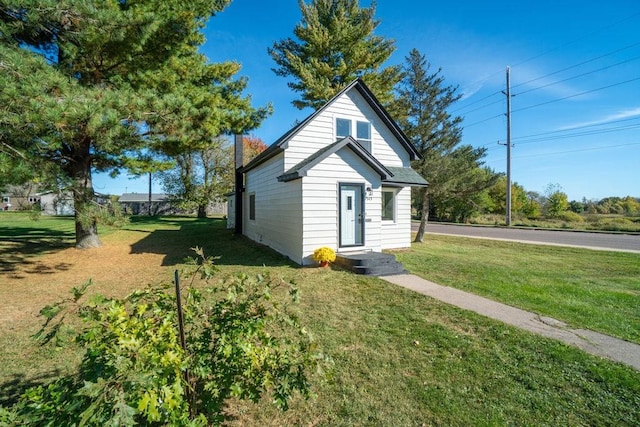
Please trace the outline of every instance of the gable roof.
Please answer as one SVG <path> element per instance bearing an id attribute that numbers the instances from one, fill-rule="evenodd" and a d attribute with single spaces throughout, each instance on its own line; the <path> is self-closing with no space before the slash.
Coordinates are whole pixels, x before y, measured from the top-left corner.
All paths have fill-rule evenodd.
<path id="1" fill-rule="evenodd" d="M 243 173 L 252 169 L 283 151 L 283 146 L 305 126 L 325 110 L 328 106 L 345 93 L 352 89 L 356 89 L 397 139 L 409 154 L 411 160 L 419 159 L 421 156 L 408 138 L 371 91 L 361 79 L 357 78 L 339 92 L 325 104 L 291 129 L 284 134 L 264 151 L 251 161 L 245 166 L 241 168 Z"/>
<path id="2" fill-rule="evenodd" d="M 277 178 L 279 182 L 286 182 L 306 176 L 308 171 L 330 155 L 346 147 L 350 149 L 357 155 L 375 171 L 380 175 L 383 180 L 390 179 L 393 175 L 389 169 L 384 166 L 353 138 L 349 136 L 340 140 L 321 149 L 293 167 L 282 175 Z"/>

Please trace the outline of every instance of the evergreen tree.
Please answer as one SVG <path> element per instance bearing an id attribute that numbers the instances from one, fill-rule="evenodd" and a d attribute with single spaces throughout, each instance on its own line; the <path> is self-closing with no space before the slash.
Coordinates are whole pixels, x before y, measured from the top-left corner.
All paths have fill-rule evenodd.
<path id="1" fill-rule="evenodd" d="M 387 60 L 395 49 L 393 41 L 373 34 L 380 22 L 374 19 L 376 5 L 374 1 L 369 8 L 360 8 L 358 0 L 312 0 L 309 4 L 299 0 L 299 4 L 302 14 L 302 21 L 293 29 L 297 40 L 290 38 L 278 41 L 268 50 L 278 67 L 272 70 L 279 76 L 292 77 L 294 81 L 288 83 L 289 87 L 300 94 L 300 98 L 292 103 L 298 108 L 311 107 L 315 109 L 321 106 L 339 91 L 356 78 L 361 77 L 384 105 L 393 99 L 393 88 L 399 79 L 399 67 L 393 66 L 382 68 L 382 64 Z"/>
<path id="2" fill-rule="evenodd" d="M 108 172 L 115 175 L 124 170 L 137 173 L 150 169 L 149 161 L 156 152 L 174 156 L 196 145 L 207 145 L 213 137 L 226 132 L 241 132 L 255 128 L 269 112 L 269 108 L 253 109 L 248 98 L 241 96 L 247 82 L 242 79 L 231 80 L 240 67 L 235 63 L 209 64 L 197 50 L 204 40 L 201 30 L 208 18 L 225 7 L 229 0 L 197 0 L 179 3 L 160 0 L 132 1 L 75 0 L 0 0 L 0 163 L 0 169 L 28 164 L 34 171 L 47 171 L 73 192 L 76 212 L 76 247 L 91 247 L 99 245 L 91 171 Z"/>
<path id="3" fill-rule="evenodd" d="M 430 65 L 423 54 L 413 48 L 406 58 L 401 81 L 396 88 L 397 98 L 390 107 L 390 111 L 421 154 L 423 159 L 415 161 L 413 166 L 429 183 L 428 187 L 419 189 L 418 210 L 421 214 L 421 222 L 415 241 L 422 242 L 432 202 L 438 202 L 449 210 L 457 212 L 454 216 L 461 218 L 468 216 L 473 196 L 493 184 L 497 176 L 489 170 L 479 168 L 486 149 L 460 145 L 462 134 L 462 117 L 453 116 L 446 110 L 460 98 L 455 87 L 445 85 L 441 70 L 430 74 Z"/>

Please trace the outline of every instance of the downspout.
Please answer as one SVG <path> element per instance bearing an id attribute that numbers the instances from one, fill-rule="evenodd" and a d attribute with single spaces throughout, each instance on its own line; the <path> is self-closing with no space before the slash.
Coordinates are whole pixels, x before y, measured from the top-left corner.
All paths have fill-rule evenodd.
<path id="1" fill-rule="evenodd" d="M 243 135 L 236 135 L 234 136 L 235 174 L 235 234 L 243 234 L 243 200 L 244 182 L 242 170 L 243 162 Z"/>

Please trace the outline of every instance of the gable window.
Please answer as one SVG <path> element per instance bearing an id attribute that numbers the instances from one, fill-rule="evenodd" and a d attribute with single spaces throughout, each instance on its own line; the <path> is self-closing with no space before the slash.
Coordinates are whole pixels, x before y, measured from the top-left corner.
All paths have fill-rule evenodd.
<path id="1" fill-rule="evenodd" d="M 355 134 L 354 131 L 352 122 L 350 119 L 340 118 L 336 118 L 336 140 L 339 140 L 348 136 L 354 137 L 367 151 L 371 152 L 371 123 L 364 121 L 355 121 Z"/>
<path id="2" fill-rule="evenodd" d="M 390 189 L 383 189 L 381 195 L 382 193 L 382 213 L 381 211 L 383 221 L 395 221 L 396 218 L 395 199 L 396 194 L 394 190 Z"/>
<path id="3" fill-rule="evenodd" d="M 250 194 L 249 197 L 249 219 L 251 220 L 255 220 L 256 216 L 255 215 L 255 194 Z"/>
<path id="4" fill-rule="evenodd" d="M 351 128 L 351 120 L 348 119 L 338 118 L 336 120 L 336 135 L 337 139 L 341 139 L 346 137 L 352 135 Z"/>
<path id="5" fill-rule="evenodd" d="M 367 151 L 371 152 L 371 126 L 369 122 L 357 121 L 357 127 L 356 125 L 357 135 L 357 140 Z"/>

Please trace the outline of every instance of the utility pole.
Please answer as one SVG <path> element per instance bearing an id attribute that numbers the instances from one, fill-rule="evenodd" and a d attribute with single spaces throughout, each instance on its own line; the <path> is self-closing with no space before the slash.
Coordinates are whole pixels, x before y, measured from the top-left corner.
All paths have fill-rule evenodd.
<path id="1" fill-rule="evenodd" d="M 506 114 L 507 122 L 507 134 L 506 138 L 507 158 L 507 164 L 506 175 L 507 179 L 506 188 L 506 225 L 511 226 L 511 100 L 510 77 L 510 67 L 507 65 L 506 72 L 506 93 L 505 91 L 507 110 Z"/>
<path id="2" fill-rule="evenodd" d="M 149 172 L 149 181 L 148 200 L 148 215 L 151 216 L 152 214 L 152 174 L 153 173 Z"/>

